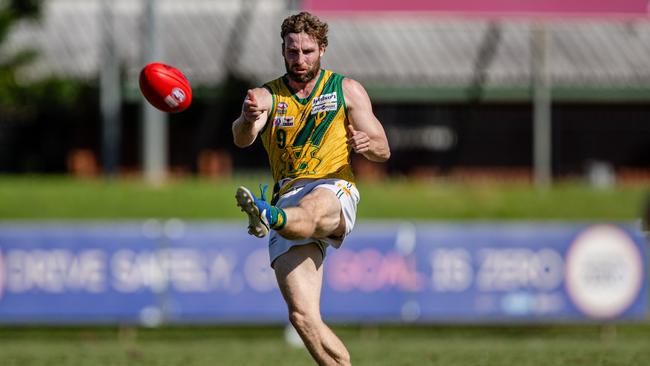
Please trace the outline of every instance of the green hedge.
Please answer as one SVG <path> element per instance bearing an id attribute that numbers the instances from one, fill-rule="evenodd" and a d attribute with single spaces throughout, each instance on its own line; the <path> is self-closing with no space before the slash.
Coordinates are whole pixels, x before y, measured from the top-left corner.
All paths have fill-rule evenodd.
<path id="1" fill-rule="evenodd" d="M 644 186 L 627 186 L 606 190 L 594 189 L 578 182 L 556 184 L 552 189 L 541 192 L 524 183 L 457 183 L 441 181 L 428 182 L 405 180 L 390 180 L 382 183 L 360 182 L 358 186 L 362 196 L 358 211 L 359 218 L 461 220 L 465 219 L 550 220 L 634 220 L 640 218 L 647 190 Z M 79 179 L 60 176 L 0 176 L 0 220 L 47 219 L 127 219 L 155 217 L 160 218 L 208 219 L 239 219 L 243 215 L 235 205 L 234 193 L 238 185 L 245 185 L 256 191 L 258 182 L 271 179 L 264 176 L 243 176 L 217 181 L 193 179 L 172 180 L 161 187 L 150 186 L 138 179 Z"/>

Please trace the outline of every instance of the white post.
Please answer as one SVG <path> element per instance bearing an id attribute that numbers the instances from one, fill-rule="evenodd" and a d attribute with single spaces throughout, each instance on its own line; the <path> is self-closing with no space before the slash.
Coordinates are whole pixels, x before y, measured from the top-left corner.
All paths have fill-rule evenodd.
<path id="1" fill-rule="evenodd" d="M 548 68 L 549 41 L 545 24 L 539 21 L 532 26 L 531 43 L 531 65 L 533 96 L 533 158 L 534 180 L 535 186 L 539 189 L 546 189 L 552 184 L 552 144 L 551 137 L 552 133 L 551 100 L 551 80 Z"/>
<path id="2" fill-rule="evenodd" d="M 167 114 L 156 109 L 143 99 L 143 129 L 142 127 L 143 148 L 142 152 L 144 175 L 146 181 L 152 184 L 157 185 L 161 184 L 166 180 L 167 160 Z M 146 23 L 143 50 L 143 62 L 142 66 L 150 62 L 159 61 L 162 54 L 162 45 L 160 41 L 158 22 L 158 0 L 146 0 L 144 18 Z"/>
<path id="3" fill-rule="evenodd" d="M 114 8 L 112 0 L 103 0 L 100 15 L 100 22 L 102 33 L 102 59 L 100 73 L 100 107 L 102 119 L 102 165 L 104 174 L 109 177 L 116 175 L 119 160 L 119 153 L 121 129 L 121 103 L 120 80 L 118 51 L 114 32 L 115 28 L 114 19 L 115 21 Z"/>

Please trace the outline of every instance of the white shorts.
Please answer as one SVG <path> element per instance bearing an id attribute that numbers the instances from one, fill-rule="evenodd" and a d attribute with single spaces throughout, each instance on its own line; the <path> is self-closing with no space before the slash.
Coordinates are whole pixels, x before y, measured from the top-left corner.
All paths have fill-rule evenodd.
<path id="1" fill-rule="evenodd" d="M 345 180 L 337 179 L 318 179 L 316 180 L 299 182 L 280 197 L 275 206 L 282 208 L 297 206 L 302 198 L 317 188 L 325 188 L 330 190 L 335 193 L 341 204 L 342 211 L 345 219 L 346 229 L 343 237 L 309 238 L 294 240 L 290 240 L 283 237 L 274 230 L 271 230 L 269 238 L 269 253 L 271 266 L 278 257 L 289 251 L 290 247 L 314 243 L 318 244 L 324 257 L 325 256 L 327 247 L 331 245 L 336 248 L 340 247 L 344 239 L 353 229 L 355 222 L 357 205 L 360 199 L 360 195 L 354 184 Z"/>

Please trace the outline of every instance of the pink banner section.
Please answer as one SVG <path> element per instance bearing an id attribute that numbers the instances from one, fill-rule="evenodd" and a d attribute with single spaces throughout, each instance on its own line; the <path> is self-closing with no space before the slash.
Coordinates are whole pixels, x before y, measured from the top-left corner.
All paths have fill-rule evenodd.
<path id="1" fill-rule="evenodd" d="M 397 0 L 303 0 L 303 8 L 308 11 L 319 12 L 386 12 L 391 11 L 458 13 L 487 13 L 491 14 L 506 13 L 518 13 L 546 15 L 550 14 L 587 15 L 591 14 L 616 15 L 648 15 L 650 10 L 650 0 Z"/>

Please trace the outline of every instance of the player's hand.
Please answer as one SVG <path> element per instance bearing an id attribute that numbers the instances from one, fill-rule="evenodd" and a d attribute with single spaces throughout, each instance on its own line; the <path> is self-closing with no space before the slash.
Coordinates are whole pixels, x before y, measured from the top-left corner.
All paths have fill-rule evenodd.
<path id="1" fill-rule="evenodd" d="M 370 145 L 370 139 L 368 135 L 364 132 L 355 130 L 351 124 L 348 124 L 347 128 L 348 130 L 348 137 L 347 144 L 357 153 L 363 153 L 369 151 Z"/>
<path id="2" fill-rule="evenodd" d="M 249 89 L 247 92 L 247 95 L 242 108 L 242 113 L 246 122 L 251 123 L 257 120 L 257 119 L 264 111 L 260 107 L 252 90 Z"/>

